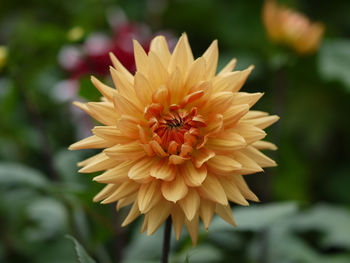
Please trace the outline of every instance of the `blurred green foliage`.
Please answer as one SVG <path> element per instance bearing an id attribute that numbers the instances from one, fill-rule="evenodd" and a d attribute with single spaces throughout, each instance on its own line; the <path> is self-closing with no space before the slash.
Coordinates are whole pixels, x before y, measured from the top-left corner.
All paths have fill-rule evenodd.
<path id="1" fill-rule="evenodd" d="M 68 75 L 60 69 L 57 60 L 58 52 L 64 45 L 71 44 L 67 36 L 70 29 L 78 25 L 88 34 L 95 31 L 110 32 L 107 19 L 108 12 L 119 5 L 130 19 L 148 24 L 154 32 L 168 28 L 176 34 L 187 32 L 195 55 L 201 54 L 214 38 L 219 40 L 220 55 L 219 68 L 232 57 L 238 57 L 238 70 L 254 63 L 255 69 L 243 89 L 248 92 L 265 92 L 265 96 L 254 108 L 280 115 L 281 120 L 268 130 L 268 139 L 276 143 L 280 150 L 270 154 L 279 164 L 278 168 L 269 169 L 263 174 L 245 176 L 263 203 L 249 208 L 235 208 L 234 212 L 238 227 L 234 229 L 216 217 L 208 233 L 201 229 L 199 245 L 193 249 L 186 233 L 179 242 L 172 241 L 171 262 L 330 262 L 335 263 L 350 262 L 350 215 L 348 210 L 350 202 L 349 188 L 350 184 L 350 127 L 349 123 L 350 105 L 350 2 L 345 0 L 332 1 L 298 0 L 281 1 L 304 12 L 313 19 L 323 21 L 326 27 L 326 35 L 318 54 L 306 57 L 299 57 L 291 51 L 268 42 L 261 20 L 262 1 L 167 0 L 127 0 L 25 1 L 1 1 L 0 16 L 0 45 L 7 48 L 7 60 L 0 74 L 0 262 L 107 262 L 159 262 L 162 230 L 151 237 L 139 234 L 139 221 L 122 230 L 119 226 L 126 211 L 115 213 L 115 208 L 92 203 L 92 198 L 102 186 L 90 181 L 93 176 L 77 174 L 76 162 L 90 156 L 92 152 L 68 152 L 67 147 L 83 135 L 77 124 L 78 117 L 73 114 L 70 102 L 62 102 L 53 95 L 53 87 Z M 87 99 L 98 98 L 87 77 L 80 80 L 79 97 Z M 70 235 L 73 242 L 64 237 Z M 279 203 L 286 200 L 290 203 Z"/>

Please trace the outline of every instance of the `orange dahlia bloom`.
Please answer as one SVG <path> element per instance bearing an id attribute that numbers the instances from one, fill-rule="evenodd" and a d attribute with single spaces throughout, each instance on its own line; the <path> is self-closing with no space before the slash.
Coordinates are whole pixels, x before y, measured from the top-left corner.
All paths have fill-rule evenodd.
<path id="1" fill-rule="evenodd" d="M 310 54 L 317 51 L 322 40 L 324 32 L 324 28 L 323 24 L 317 22 L 313 23 L 305 16 L 293 10 L 277 4 L 275 0 L 266 0 L 263 9 L 263 22 L 268 35 L 271 41 L 278 43 L 284 44 L 290 47 L 300 54 Z"/>
<path id="2" fill-rule="evenodd" d="M 105 148 L 102 152 L 80 163 L 80 172 L 87 173 L 105 171 L 93 179 L 98 182 L 107 184 L 103 190 L 95 196 L 94 201 L 100 201 L 104 204 L 117 202 L 117 210 L 132 204 L 130 211 L 122 225 L 126 226 L 143 213 L 144 217 L 141 231 L 149 235 L 155 232 L 166 219 L 171 215 L 177 240 L 185 223 L 194 244 L 197 240 L 198 225 L 200 217 L 208 230 L 214 212 L 230 223 L 236 225 L 231 212 L 229 201 L 242 205 L 248 205 L 247 200 L 258 201 L 241 176 L 262 171 L 262 167 L 275 166 L 275 162 L 259 151 L 265 149 L 276 149 L 274 144 L 262 140 L 266 134 L 263 129 L 277 121 L 278 117 L 259 111 L 249 111 L 263 94 L 239 92 L 246 79 L 252 70 L 252 66 L 242 71 L 233 71 L 236 62 L 235 58 L 216 75 L 218 56 L 217 41 L 214 41 L 202 56 L 194 60 L 186 35 L 182 34 L 172 54 L 169 51 L 165 38 L 161 35 L 153 39 L 147 55 L 138 42 L 134 40 L 134 51 L 137 69 L 133 77 L 111 53 L 112 66 L 110 70 L 116 89 L 109 87 L 92 77 L 92 82 L 103 96 L 101 102 L 74 103 L 102 124 L 93 128 L 93 135 L 70 146 L 71 150 L 94 148 Z"/>

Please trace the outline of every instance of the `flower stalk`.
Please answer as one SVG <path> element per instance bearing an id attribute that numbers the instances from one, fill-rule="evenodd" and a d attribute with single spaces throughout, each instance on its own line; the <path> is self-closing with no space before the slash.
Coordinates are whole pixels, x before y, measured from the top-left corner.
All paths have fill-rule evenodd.
<path id="1" fill-rule="evenodd" d="M 166 221 L 165 226 L 163 240 L 163 246 L 161 262 L 164 263 L 168 263 L 169 251 L 170 251 L 171 227 L 172 224 L 171 217 L 169 216 Z"/>

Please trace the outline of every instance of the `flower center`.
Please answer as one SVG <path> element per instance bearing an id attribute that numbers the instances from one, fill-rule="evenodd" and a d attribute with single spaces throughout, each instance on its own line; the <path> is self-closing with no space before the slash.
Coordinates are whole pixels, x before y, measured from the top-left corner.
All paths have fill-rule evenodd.
<path id="1" fill-rule="evenodd" d="M 146 109 L 145 116 L 148 120 L 149 127 L 153 134 L 153 140 L 157 141 L 164 151 L 170 154 L 178 154 L 184 157 L 189 156 L 201 136 L 200 128 L 206 126 L 205 122 L 202 116 L 197 113 L 197 108 L 194 107 L 189 111 L 185 109 L 181 108 L 177 105 L 170 106 L 168 112 L 163 112 L 163 106 L 159 104 L 151 104 Z"/>

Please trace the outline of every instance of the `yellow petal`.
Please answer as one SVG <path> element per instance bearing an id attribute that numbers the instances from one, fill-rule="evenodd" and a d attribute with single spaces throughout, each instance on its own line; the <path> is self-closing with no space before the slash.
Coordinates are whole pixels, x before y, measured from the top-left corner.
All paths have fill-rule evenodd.
<path id="1" fill-rule="evenodd" d="M 86 104 L 88 111 L 87 113 L 92 117 L 103 124 L 109 126 L 115 125 L 116 121 L 117 120 L 119 116 L 117 112 L 115 112 L 113 105 L 114 104 L 103 102 L 88 102 Z"/>
<path id="2" fill-rule="evenodd" d="M 117 204 L 116 209 L 118 211 L 122 208 L 128 206 L 134 202 L 137 201 L 137 193 L 134 193 L 119 200 Z"/>
<path id="3" fill-rule="evenodd" d="M 122 183 L 128 180 L 128 173 L 130 169 L 135 163 L 135 161 L 126 161 L 119 164 L 115 167 L 111 169 L 108 170 L 102 174 L 93 178 L 93 180 L 102 183 L 113 183 L 115 184 Z"/>
<path id="4" fill-rule="evenodd" d="M 102 95 L 110 101 L 113 101 L 113 98 L 117 91 L 114 89 L 104 84 L 103 83 L 93 76 L 91 76 L 91 80 L 94 86 L 99 90 Z"/>
<path id="5" fill-rule="evenodd" d="M 154 90 L 158 88 L 162 85 L 166 84 L 168 77 L 168 72 L 166 68 L 164 67 L 159 58 L 154 52 L 150 51 L 148 57 L 149 60 L 148 79 Z"/>
<path id="6" fill-rule="evenodd" d="M 248 206 L 249 204 L 241 193 L 238 187 L 235 182 L 236 181 L 230 180 L 226 177 L 222 176 L 223 177 L 218 177 L 225 191 L 227 198 L 231 201 L 244 206 Z"/>
<path id="7" fill-rule="evenodd" d="M 202 184 L 198 189 L 198 193 L 204 198 L 209 200 L 223 205 L 227 205 L 228 203 L 226 195 L 222 186 L 217 178 L 213 175 L 208 175 L 205 180 Z"/>
<path id="8" fill-rule="evenodd" d="M 248 146 L 248 147 L 242 150 L 243 153 L 251 159 L 252 159 L 260 166 L 264 168 L 265 167 L 273 167 L 277 165 L 275 161 L 268 157 L 264 154 L 252 146 Z"/>
<path id="9" fill-rule="evenodd" d="M 150 170 L 152 166 L 156 160 L 152 158 L 146 157 L 136 162 L 136 164 L 129 170 L 128 175 L 128 177 L 133 180 L 140 183 L 146 183 L 151 182 L 153 178 L 150 175 Z"/>
<path id="10" fill-rule="evenodd" d="M 214 40 L 207 50 L 205 52 L 203 55 L 204 59 L 205 57 L 207 67 L 206 72 L 207 79 L 213 78 L 212 77 L 215 75 L 217 67 L 218 59 L 218 44 L 217 40 Z"/>
<path id="11" fill-rule="evenodd" d="M 209 226 L 215 211 L 216 206 L 215 202 L 210 201 L 205 199 L 201 199 L 200 204 L 199 212 L 203 222 L 205 229 L 208 230 Z"/>
<path id="12" fill-rule="evenodd" d="M 168 161 L 164 158 L 154 163 L 150 170 L 150 174 L 152 177 L 166 181 L 171 181 L 175 178 L 176 174 L 176 167 L 173 165 L 168 163 Z"/>
<path id="13" fill-rule="evenodd" d="M 168 90 L 165 86 L 161 86 L 153 93 L 152 98 L 153 103 L 158 103 L 164 106 L 168 106 L 170 101 L 169 91 Z"/>
<path id="14" fill-rule="evenodd" d="M 259 202 L 259 200 L 257 196 L 251 191 L 243 178 L 244 177 L 240 175 L 236 175 L 231 177 L 231 181 L 232 179 L 238 187 L 243 196 L 248 200 L 252 201 Z"/>
<path id="15" fill-rule="evenodd" d="M 233 127 L 244 115 L 248 113 L 249 109 L 249 105 L 247 104 L 243 104 L 239 105 L 231 106 L 228 110 L 223 113 L 224 118 L 223 119 L 225 129 L 227 129 Z"/>
<path id="16" fill-rule="evenodd" d="M 189 64 L 190 57 L 188 59 L 189 53 L 187 41 L 187 35 L 183 34 L 177 43 L 171 56 L 168 68 L 169 73 L 170 73 L 174 72 L 177 67 L 179 68 L 182 74 L 186 74 Z"/>
<path id="17" fill-rule="evenodd" d="M 94 202 L 98 202 L 104 199 L 113 193 L 117 189 L 119 185 L 111 184 L 109 184 L 105 186 L 93 199 Z"/>
<path id="18" fill-rule="evenodd" d="M 261 93 L 250 93 L 242 92 L 238 92 L 233 94 L 233 103 L 234 105 L 243 104 L 248 104 L 250 108 L 251 107 L 265 94 Z"/>
<path id="19" fill-rule="evenodd" d="M 193 86 L 197 83 L 203 80 L 205 80 L 206 72 L 206 63 L 204 58 L 200 57 L 192 64 L 188 70 L 188 73 L 183 87 L 181 90 L 180 96 L 182 97 L 186 95 L 192 86 Z"/>
<path id="20" fill-rule="evenodd" d="M 145 154 L 145 153 L 139 142 L 131 142 L 133 143 L 115 145 L 115 146 L 105 149 L 104 152 L 106 155 L 116 160 L 124 161 L 131 160 L 136 160 L 146 155 Z"/>
<path id="21" fill-rule="evenodd" d="M 133 79 L 134 79 L 132 75 L 122 64 L 111 51 L 109 54 L 114 68 L 118 71 L 122 73 L 127 79 L 130 83 L 133 83 Z"/>
<path id="22" fill-rule="evenodd" d="M 261 150 L 277 150 L 277 146 L 274 144 L 270 142 L 264 141 L 258 141 L 256 142 L 255 142 L 251 145 L 254 146 L 256 149 Z"/>
<path id="23" fill-rule="evenodd" d="M 114 143 L 115 144 L 120 144 L 129 143 L 133 141 L 134 139 L 127 137 L 115 126 L 95 126 L 92 130 L 93 133 L 97 136 L 106 140 Z"/>
<path id="24" fill-rule="evenodd" d="M 244 120 L 249 119 L 253 119 L 258 118 L 265 117 L 269 115 L 267 112 L 260 111 L 250 110 L 243 118 Z"/>
<path id="25" fill-rule="evenodd" d="M 254 160 L 250 158 L 246 155 L 241 152 L 237 151 L 232 154 L 232 157 L 243 166 L 242 167 L 242 168 L 236 171 L 238 172 L 233 174 L 250 174 L 260 172 L 264 171 L 263 170 Z"/>
<path id="26" fill-rule="evenodd" d="M 237 226 L 234 219 L 232 215 L 232 212 L 229 204 L 228 204 L 225 206 L 218 204 L 216 206 L 215 212 L 227 222 L 233 226 Z"/>
<path id="27" fill-rule="evenodd" d="M 216 155 L 216 156 L 209 160 L 206 164 L 208 168 L 208 170 L 216 174 L 221 175 L 229 175 L 234 171 L 238 170 L 243 167 L 242 166 L 242 165 L 231 157 L 223 155 Z"/>
<path id="28" fill-rule="evenodd" d="M 129 100 L 134 103 L 135 106 L 138 106 L 139 102 L 137 99 L 136 95 L 134 90 L 133 83 L 130 83 L 126 77 L 121 73 L 117 71 L 112 67 L 110 67 L 110 73 L 112 77 L 112 79 L 116 89 L 117 89 L 119 94 L 123 96 Z M 138 108 L 141 110 L 143 109 Z"/>
<path id="29" fill-rule="evenodd" d="M 218 73 L 218 75 L 222 75 L 226 73 L 228 73 L 234 70 L 234 69 L 236 65 L 237 60 L 238 59 L 234 58 Z"/>
<path id="30" fill-rule="evenodd" d="M 137 117 L 141 119 L 143 114 L 139 107 L 135 106 L 131 101 L 119 94 L 116 94 L 114 98 L 114 106 L 115 108 L 121 116 L 123 114 Z"/>
<path id="31" fill-rule="evenodd" d="M 97 156 L 99 157 L 94 159 L 85 166 L 78 171 L 81 173 L 90 173 L 99 171 L 104 170 L 110 169 L 110 168 L 114 167 L 120 163 L 120 161 L 118 160 L 113 159 L 109 158 L 106 154 L 102 153 Z"/>
<path id="32" fill-rule="evenodd" d="M 135 93 L 140 102 L 145 106 L 151 103 L 153 90 L 154 90 L 150 84 L 148 80 L 144 75 L 139 72 L 136 72 L 135 76 L 134 87 Z"/>
<path id="33" fill-rule="evenodd" d="M 192 156 L 193 162 L 196 168 L 199 168 L 210 159 L 214 157 L 216 153 L 211 150 L 206 148 L 202 148 L 198 150 L 194 152 L 194 153 Z"/>
<path id="34" fill-rule="evenodd" d="M 184 180 L 188 186 L 195 187 L 197 187 L 201 185 L 207 176 L 207 171 L 206 166 L 202 166 L 199 168 L 194 167 L 193 163 L 189 161 L 187 162 L 185 162 L 180 168 L 180 172 L 183 176 Z"/>
<path id="35" fill-rule="evenodd" d="M 185 219 L 183 211 L 180 209 L 178 205 L 174 205 L 174 206 L 171 212 L 172 220 L 173 223 L 176 240 L 179 240 L 182 230 Z"/>
<path id="36" fill-rule="evenodd" d="M 185 218 L 185 224 L 190 235 L 192 242 L 192 243 L 194 247 L 197 243 L 198 237 L 198 230 L 199 218 L 198 213 L 197 213 L 194 218 L 190 221 Z"/>
<path id="37" fill-rule="evenodd" d="M 159 192 L 160 185 L 160 181 L 158 180 L 154 180 L 150 183 L 146 184 L 142 184 L 138 192 L 138 204 L 140 211 L 144 214 L 148 212 L 163 198 L 160 191 Z"/>
<path id="38" fill-rule="evenodd" d="M 170 60 L 170 55 L 171 57 L 168 47 L 167 42 L 164 36 L 156 36 L 151 42 L 150 47 L 150 51 L 154 52 L 161 60 L 164 67 L 167 68 Z"/>
<path id="39" fill-rule="evenodd" d="M 85 138 L 69 146 L 69 150 L 89 149 L 96 149 L 110 147 L 114 145 L 116 143 L 109 141 L 107 141 L 95 135 L 92 135 L 92 136 Z"/>
<path id="40" fill-rule="evenodd" d="M 239 123 L 232 128 L 231 131 L 236 133 L 242 136 L 248 145 L 256 141 L 263 139 L 266 135 L 266 134 L 263 130 L 259 128 L 249 124 Z"/>
<path id="41" fill-rule="evenodd" d="M 174 203 L 181 199 L 187 194 L 188 190 L 188 188 L 184 181 L 184 180 L 182 176 L 178 174 L 173 181 L 167 182 L 168 181 L 163 181 L 161 187 L 161 191 L 165 199 Z"/>
<path id="42" fill-rule="evenodd" d="M 246 120 L 243 120 L 242 123 L 245 123 L 253 125 L 261 129 L 264 129 L 268 127 L 273 124 L 279 120 L 279 117 L 276 115 L 271 115 L 269 116 L 258 118 Z"/>
<path id="43" fill-rule="evenodd" d="M 234 97 L 232 92 L 224 91 L 226 92 L 220 92 L 213 94 L 207 104 L 205 105 L 201 111 L 201 113 L 205 116 L 209 115 L 209 114 L 214 112 L 217 113 L 222 113 L 226 111 L 232 104 L 233 100 Z"/>
<path id="44" fill-rule="evenodd" d="M 149 67 L 148 63 L 148 59 L 147 55 L 142 47 L 138 42 L 137 40 L 133 40 L 134 49 L 134 53 L 136 68 L 137 71 L 140 72 L 145 75 L 146 74 L 148 73 L 148 67 Z"/>
<path id="45" fill-rule="evenodd" d="M 197 192 L 194 188 L 189 188 L 187 195 L 182 199 L 178 202 L 179 205 L 182 209 L 188 220 L 191 221 L 197 213 L 199 208 L 200 202 L 200 198 Z"/>
<path id="46" fill-rule="evenodd" d="M 167 82 L 166 87 L 167 87 L 169 91 L 170 101 L 171 104 L 177 104 L 180 102 L 181 96 L 180 98 L 181 89 L 183 85 L 183 80 L 181 72 L 179 68 L 177 66 L 175 69 L 170 75 Z"/>
<path id="47" fill-rule="evenodd" d="M 120 199 L 130 195 L 134 193 L 139 189 L 140 185 L 131 180 L 128 180 L 120 185 L 114 192 L 101 202 L 102 204 L 106 204 L 114 202 Z"/>
<path id="48" fill-rule="evenodd" d="M 128 215 L 127 216 L 124 221 L 123 221 L 121 226 L 124 227 L 131 223 L 132 222 L 141 214 L 139 208 L 138 209 L 138 204 L 139 203 L 135 202 L 134 203 L 130 210 Z"/>
<path id="49" fill-rule="evenodd" d="M 141 120 L 132 116 L 126 115 L 122 115 L 120 119 L 118 120 L 117 125 L 118 128 L 125 137 L 128 137 L 134 139 L 138 139 L 139 137 L 139 130 L 138 125 L 141 124 Z"/>
<path id="50" fill-rule="evenodd" d="M 159 227 L 168 217 L 173 206 L 172 203 L 167 201 L 163 199 L 150 211 L 148 212 L 147 229 L 147 234 L 148 236 L 154 233 Z"/>
<path id="51" fill-rule="evenodd" d="M 231 153 L 231 152 L 245 147 L 246 143 L 245 138 L 238 134 L 233 132 L 226 132 L 222 138 L 209 138 L 206 144 L 206 147 L 212 150 L 217 153 Z"/>

